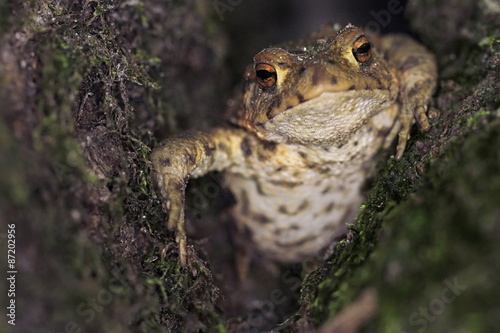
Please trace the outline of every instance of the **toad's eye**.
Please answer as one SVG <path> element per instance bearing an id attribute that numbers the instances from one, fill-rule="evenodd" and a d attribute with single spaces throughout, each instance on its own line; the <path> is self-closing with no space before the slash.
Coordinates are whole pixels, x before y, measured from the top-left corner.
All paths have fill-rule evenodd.
<path id="1" fill-rule="evenodd" d="M 258 64 L 257 64 L 255 68 L 257 79 L 260 85 L 265 88 L 269 88 L 275 85 L 277 80 L 277 75 L 276 71 L 274 67 L 270 65 L 262 63 Z"/>
<path id="2" fill-rule="evenodd" d="M 360 36 L 355 42 L 352 49 L 353 54 L 356 59 L 359 63 L 366 63 L 372 58 L 371 45 L 367 38 L 364 36 Z"/>

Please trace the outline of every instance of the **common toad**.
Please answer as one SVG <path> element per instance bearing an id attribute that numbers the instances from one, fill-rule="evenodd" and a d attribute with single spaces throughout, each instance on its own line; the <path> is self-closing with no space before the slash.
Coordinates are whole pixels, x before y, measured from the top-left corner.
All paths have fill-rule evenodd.
<path id="1" fill-rule="evenodd" d="M 237 202 L 233 213 L 239 229 L 249 236 L 256 248 L 266 256 L 281 262 L 296 262 L 314 254 L 329 244 L 334 236 L 352 219 L 363 200 L 360 188 L 369 175 L 371 165 L 378 150 L 389 146 L 399 132 L 396 160 L 402 157 L 415 118 L 424 131 L 430 127 L 426 114 L 428 104 L 436 86 L 437 72 L 434 56 L 421 45 L 405 35 L 367 36 L 363 29 L 349 25 L 337 32 L 330 25 L 301 42 L 281 47 L 266 48 L 257 54 L 245 74 L 243 92 L 235 100 L 230 119 L 231 125 L 206 131 L 189 131 L 169 138 L 153 151 L 151 158 L 164 207 L 168 215 L 168 228 L 176 230 L 181 264 L 187 264 L 187 245 L 184 223 L 185 188 L 189 178 L 200 177 L 211 171 L 225 171 L 230 188 Z"/>

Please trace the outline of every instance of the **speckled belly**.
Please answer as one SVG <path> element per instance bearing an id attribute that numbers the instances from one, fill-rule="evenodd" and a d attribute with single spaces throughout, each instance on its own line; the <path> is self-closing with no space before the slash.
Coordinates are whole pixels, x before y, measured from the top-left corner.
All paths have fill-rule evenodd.
<path id="1" fill-rule="evenodd" d="M 352 222 L 354 217 L 363 198 L 359 191 L 365 177 L 360 177 L 360 169 L 340 165 L 333 168 L 336 174 L 322 174 L 318 173 L 305 183 L 281 182 L 269 182 L 262 180 L 246 179 L 236 176 L 230 176 L 229 180 L 231 188 L 238 202 L 235 208 L 235 216 L 240 227 L 251 236 L 252 243 L 268 257 L 284 262 L 291 262 L 300 261 L 315 254 L 329 244 L 335 236 L 344 231 L 346 222 Z"/>
<path id="2" fill-rule="evenodd" d="M 376 153 L 380 148 L 393 140 L 397 132 L 398 126 L 394 126 L 398 108 L 391 107 L 373 117 L 369 123 L 361 128 L 343 145 L 336 147 L 303 149 L 299 146 L 287 147 L 296 154 L 278 151 L 283 156 L 301 156 L 302 160 L 287 159 L 283 157 L 281 162 L 269 162 L 269 158 L 259 162 L 253 160 L 253 172 L 242 176 L 238 176 L 249 169 L 234 169 L 228 176 L 229 186 L 237 200 L 234 215 L 240 229 L 251 237 L 251 241 L 267 257 L 284 262 L 297 262 L 317 254 L 322 249 L 329 245 L 334 237 L 345 230 L 345 224 L 353 222 L 363 198 L 361 188 L 368 176 Z"/>

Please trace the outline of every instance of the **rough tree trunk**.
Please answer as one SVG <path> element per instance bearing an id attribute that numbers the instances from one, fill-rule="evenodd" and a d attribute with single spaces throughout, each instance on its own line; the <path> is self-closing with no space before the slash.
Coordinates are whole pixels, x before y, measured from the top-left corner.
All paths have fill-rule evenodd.
<path id="1" fill-rule="evenodd" d="M 60 1 L 0 1 L 0 93 L 1 105 L 0 132 L 0 216 L 3 234 L 15 224 L 16 246 L 16 326 L 1 322 L 0 331 L 41 332 L 136 332 L 223 331 L 252 326 L 243 319 L 232 319 L 217 307 L 221 291 L 215 286 L 210 263 L 199 260 L 190 271 L 179 268 L 173 234 L 164 230 L 164 215 L 149 176 L 148 154 L 159 138 L 194 125 L 209 126 L 214 118 L 219 118 L 231 90 L 229 73 L 223 61 L 227 43 L 210 1 L 156 2 Z M 431 132 L 421 133 L 416 129 L 402 161 L 386 159 L 377 166 L 380 171 L 347 240 L 341 241 L 328 261 L 309 269 L 285 328 L 294 332 L 319 328 L 326 332 L 342 322 L 363 323 L 368 332 L 438 331 L 487 332 L 499 327 L 500 223 L 500 3 L 494 0 L 431 1 L 411 1 L 406 9 L 412 30 L 437 55 L 440 71 L 439 87 L 435 96 Z M 10 303 L 9 284 L 1 291 L 4 309 Z M 7 238 L 1 238 L 1 264 L 6 263 Z"/>

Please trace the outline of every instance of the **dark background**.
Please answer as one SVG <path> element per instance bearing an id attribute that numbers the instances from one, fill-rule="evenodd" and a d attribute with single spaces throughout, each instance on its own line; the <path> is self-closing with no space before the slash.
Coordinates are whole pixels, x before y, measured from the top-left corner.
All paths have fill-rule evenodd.
<path id="1" fill-rule="evenodd" d="M 408 33 L 409 29 L 403 11 L 386 19 L 384 12 L 387 12 L 388 3 L 399 3 L 398 8 L 406 6 L 406 0 L 378 1 L 331 1 L 326 0 L 308 1 L 293 0 L 287 1 L 242 0 L 233 10 L 222 13 L 222 23 L 230 38 L 229 60 L 240 65 L 240 59 L 246 54 L 255 54 L 263 48 L 305 36 L 327 23 L 339 23 L 342 27 L 348 23 L 364 27 L 370 21 L 379 23 L 381 33 L 392 32 Z"/>

